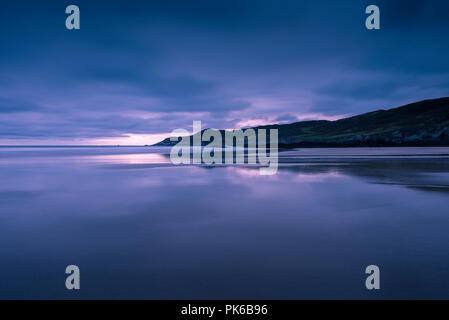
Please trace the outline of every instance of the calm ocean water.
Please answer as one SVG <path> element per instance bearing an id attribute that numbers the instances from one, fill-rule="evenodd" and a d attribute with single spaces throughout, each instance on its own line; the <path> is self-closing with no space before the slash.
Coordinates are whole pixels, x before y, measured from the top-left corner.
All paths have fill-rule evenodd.
<path id="1" fill-rule="evenodd" d="M 0 298 L 63 298 L 233 299 L 372 298 L 449 298 L 449 148 L 383 148 L 299 149 L 281 153 L 278 174 L 262 177 L 256 167 L 232 167 L 172 166 L 164 148 L 92 148 L 0 148 Z M 65 267 L 72 263 L 81 268 L 81 291 L 65 290 Z M 371 264 L 379 265 L 381 272 L 381 291 L 365 290 L 365 267 Z"/>

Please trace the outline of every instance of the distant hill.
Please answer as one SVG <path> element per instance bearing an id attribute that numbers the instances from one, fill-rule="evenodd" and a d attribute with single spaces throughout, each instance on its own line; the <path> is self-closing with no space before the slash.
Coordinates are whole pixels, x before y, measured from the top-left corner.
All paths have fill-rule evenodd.
<path id="1" fill-rule="evenodd" d="M 321 120 L 296 122 L 289 124 L 278 124 L 254 127 L 252 129 L 278 129 L 279 137 L 279 146 L 287 148 L 300 147 L 360 147 L 367 146 L 371 147 L 378 146 L 449 146 L 449 97 L 422 101 L 387 110 L 379 110 L 355 116 L 334 121 Z M 153 146 L 171 146 L 177 144 L 168 138 Z"/>

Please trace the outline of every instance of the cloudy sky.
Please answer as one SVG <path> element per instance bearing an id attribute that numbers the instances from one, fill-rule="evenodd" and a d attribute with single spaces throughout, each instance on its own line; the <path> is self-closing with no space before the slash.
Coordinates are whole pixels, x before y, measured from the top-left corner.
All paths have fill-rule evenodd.
<path id="1" fill-rule="evenodd" d="M 0 14 L 0 144 L 151 144 L 178 128 L 191 130 L 192 120 L 201 120 L 204 127 L 233 128 L 270 123 L 284 123 L 308 119 L 336 119 L 377 109 L 393 107 L 423 99 L 449 96 L 449 2 L 445 0 L 357 0 L 338 1 L 330 0 L 236 0 L 58 1 L 18 1 L 2 3 Z M 370 4 L 379 5 L 381 13 L 381 30 L 366 30 L 365 25 L 365 7 Z M 71 4 L 79 5 L 81 13 L 81 30 L 65 29 L 65 7 Z"/>

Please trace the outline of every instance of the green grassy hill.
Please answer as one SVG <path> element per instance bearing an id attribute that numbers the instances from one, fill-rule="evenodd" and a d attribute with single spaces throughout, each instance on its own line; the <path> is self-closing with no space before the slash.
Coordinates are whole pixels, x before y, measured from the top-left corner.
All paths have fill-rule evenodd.
<path id="1" fill-rule="evenodd" d="M 334 121 L 319 120 L 313 121 L 305 121 L 288 124 L 260 126 L 252 129 L 278 129 L 279 135 L 279 143 L 281 147 L 360 146 L 406 146 L 449 145 L 449 98 L 439 98 L 441 99 L 426 100 L 387 110 L 380 110 Z M 175 145 L 168 138 L 155 145 L 160 146 Z"/>

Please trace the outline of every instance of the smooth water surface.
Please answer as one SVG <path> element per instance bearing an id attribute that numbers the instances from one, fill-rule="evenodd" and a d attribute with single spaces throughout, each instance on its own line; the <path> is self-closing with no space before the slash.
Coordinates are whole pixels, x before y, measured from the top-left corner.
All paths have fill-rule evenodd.
<path id="1" fill-rule="evenodd" d="M 0 298 L 63 298 L 218 299 L 387 298 L 449 298 L 449 148 L 373 148 L 301 149 L 281 152 L 278 173 L 271 176 L 260 176 L 258 168 L 242 166 L 173 166 L 168 156 L 169 149 L 144 147 L 90 148 L 0 148 Z M 65 290 L 65 267 L 72 263 L 81 268 L 81 291 Z M 365 290 L 365 267 L 371 264 L 379 265 L 381 272 L 381 291 Z"/>

